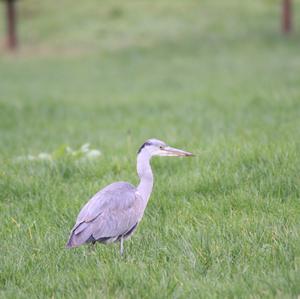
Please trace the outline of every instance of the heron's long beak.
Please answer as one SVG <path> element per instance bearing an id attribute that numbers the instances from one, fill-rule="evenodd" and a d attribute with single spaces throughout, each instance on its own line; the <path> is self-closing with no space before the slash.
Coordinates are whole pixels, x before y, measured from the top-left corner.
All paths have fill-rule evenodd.
<path id="1" fill-rule="evenodd" d="M 180 157 L 191 156 L 195 156 L 192 153 L 178 149 L 170 147 L 166 146 L 168 147 L 164 147 L 161 151 L 161 156 L 176 156 Z"/>

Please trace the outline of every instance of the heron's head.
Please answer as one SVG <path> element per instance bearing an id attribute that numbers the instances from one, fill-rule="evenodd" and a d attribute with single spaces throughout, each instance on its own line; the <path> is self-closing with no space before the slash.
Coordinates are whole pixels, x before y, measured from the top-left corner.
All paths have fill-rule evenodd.
<path id="1" fill-rule="evenodd" d="M 175 156 L 179 157 L 188 156 L 193 156 L 193 154 L 189 152 L 174 148 L 169 146 L 164 142 L 160 140 L 156 139 L 149 139 L 141 146 L 138 152 L 138 154 L 143 153 L 147 153 L 151 156 Z"/>

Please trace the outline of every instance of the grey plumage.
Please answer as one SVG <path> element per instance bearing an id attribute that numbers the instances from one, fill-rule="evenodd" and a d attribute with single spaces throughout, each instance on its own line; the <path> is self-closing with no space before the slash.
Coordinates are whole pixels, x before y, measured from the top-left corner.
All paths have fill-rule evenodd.
<path id="1" fill-rule="evenodd" d="M 137 188 L 126 182 L 116 182 L 107 186 L 94 195 L 86 204 L 79 213 L 75 224 L 71 232 L 69 240 L 66 246 L 70 248 L 79 246 L 85 243 L 93 243 L 97 242 L 104 243 L 108 243 L 120 241 L 121 247 L 121 255 L 123 252 L 123 240 L 129 237 L 133 234 L 142 218 L 153 187 L 153 176 L 150 164 L 150 160 L 152 156 L 191 156 L 191 153 L 169 147 L 162 141 L 155 139 L 148 139 L 141 147 L 138 152 L 137 163 L 137 171 L 140 178 L 140 183 Z"/>
<path id="2" fill-rule="evenodd" d="M 117 182 L 109 185 L 94 195 L 82 209 L 79 214 L 67 245 L 69 247 L 76 247 L 86 242 L 91 237 L 91 242 L 99 241 L 103 243 L 110 243 L 115 241 L 123 235 L 126 235 L 138 222 L 141 216 L 141 200 L 134 185 L 124 182 Z"/>

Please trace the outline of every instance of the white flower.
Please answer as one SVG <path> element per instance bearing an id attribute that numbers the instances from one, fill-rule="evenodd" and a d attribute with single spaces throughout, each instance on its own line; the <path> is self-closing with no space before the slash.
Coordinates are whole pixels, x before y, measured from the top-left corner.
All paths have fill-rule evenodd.
<path id="1" fill-rule="evenodd" d="M 31 161 L 32 160 L 36 160 L 36 157 L 31 155 L 29 155 L 25 158 L 28 158 L 26 159 Z"/>
<path id="2" fill-rule="evenodd" d="M 98 150 L 94 150 L 96 149 L 92 150 L 91 150 L 86 153 L 86 157 L 88 158 L 92 158 L 91 159 L 99 157 L 101 154 L 102 153 Z"/>
<path id="3" fill-rule="evenodd" d="M 58 159 L 62 157 L 73 157 L 78 160 L 81 161 L 85 161 L 88 159 L 94 159 L 100 156 L 101 155 L 101 151 L 96 149 L 89 149 L 90 145 L 89 143 L 85 143 L 77 150 L 73 150 L 71 147 L 67 146 L 65 148 L 65 152 L 61 153 L 61 149 L 59 149 L 59 153 L 58 157 L 55 156 L 56 152 L 53 153 L 53 155 L 48 153 L 44 152 L 39 153 L 37 156 L 30 155 L 20 156 L 16 157 L 14 160 L 18 162 L 25 161 L 32 161 L 41 160 L 50 161 Z"/>
<path id="4" fill-rule="evenodd" d="M 89 148 L 90 144 L 88 143 L 86 143 L 82 145 L 80 149 L 83 153 L 85 153 L 89 151 Z"/>
<path id="5" fill-rule="evenodd" d="M 39 154 L 37 158 L 41 160 L 51 160 L 52 158 L 53 157 L 49 154 L 47 153 L 43 153 L 43 152 Z"/>
<path id="6" fill-rule="evenodd" d="M 66 152 L 69 153 L 73 153 L 73 151 L 68 145 L 66 148 Z"/>

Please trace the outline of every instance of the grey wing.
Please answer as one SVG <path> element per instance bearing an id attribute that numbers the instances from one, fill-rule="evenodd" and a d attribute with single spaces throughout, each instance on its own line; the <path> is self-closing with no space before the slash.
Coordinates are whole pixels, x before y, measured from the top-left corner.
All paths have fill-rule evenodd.
<path id="1" fill-rule="evenodd" d="M 135 187 L 128 183 L 124 182 L 117 182 L 106 187 L 93 196 L 80 212 L 77 218 L 76 223 L 71 232 L 70 238 L 67 244 L 67 247 L 73 247 L 78 246 L 92 239 L 93 240 L 117 239 L 121 235 L 126 234 L 130 229 L 136 225 L 140 217 L 140 197 L 137 193 Z"/>

